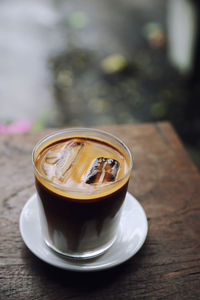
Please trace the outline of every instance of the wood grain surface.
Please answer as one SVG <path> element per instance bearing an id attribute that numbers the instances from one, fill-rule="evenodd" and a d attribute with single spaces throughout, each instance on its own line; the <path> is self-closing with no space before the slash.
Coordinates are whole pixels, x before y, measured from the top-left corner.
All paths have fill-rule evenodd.
<path id="1" fill-rule="evenodd" d="M 0 299 L 30 299 L 110 299 L 200 299 L 200 176 L 169 123 L 158 123 L 156 124 L 126 125 L 111 126 L 103 128 L 121 138 L 131 149 L 134 159 L 134 166 L 129 186 L 129 190 L 140 202 L 144 208 L 148 218 L 149 230 L 147 239 L 141 250 L 124 264 L 109 270 L 94 273 L 77 273 L 58 269 L 43 262 L 34 256 L 26 247 L 20 235 L 19 228 L 19 219 L 20 213 L 26 201 L 35 191 L 31 160 L 31 154 L 33 146 L 41 137 L 55 130 L 49 130 L 35 133 L 0 135 L 0 168 L 1 172 L 0 189 Z"/>

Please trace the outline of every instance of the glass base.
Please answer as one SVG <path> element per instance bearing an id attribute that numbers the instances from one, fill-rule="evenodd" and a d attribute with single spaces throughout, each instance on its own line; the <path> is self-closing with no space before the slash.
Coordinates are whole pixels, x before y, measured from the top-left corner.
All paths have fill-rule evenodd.
<path id="1" fill-rule="evenodd" d="M 66 257 L 66 258 L 79 260 L 86 259 L 91 259 L 101 255 L 107 251 L 112 245 L 115 241 L 116 239 L 116 235 L 113 239 L 104 245 L 100 247 L 89 251 L 79 252 L 63 252 L 58 249 L 50 244 L 48 241 L 44 240 L 47 246 L 51 249 L 58 254 Z"/>

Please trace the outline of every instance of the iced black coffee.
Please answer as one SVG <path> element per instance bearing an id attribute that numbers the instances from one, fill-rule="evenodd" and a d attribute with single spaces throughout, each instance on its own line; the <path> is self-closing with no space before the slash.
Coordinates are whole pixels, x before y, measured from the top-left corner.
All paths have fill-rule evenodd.
<path id="1" fill-rule="evenodd" d="M 120 141 L 114 137 L 103 132 L 90 129 L 70 129 L 63 132 L 48 137 L 36 145 L 33 155 L 33 159 L 35 174 L 36 186 L 40 208 L 41 226 L 44 239 L 47 245 L 59 253 L 70 257 L 79 258 L 89 258 L 100 254 L 110 247 L 115 240 L 122 206 L 126 193 L 132 164 L 132 160 L 130 152 L 126 146 Z"/>

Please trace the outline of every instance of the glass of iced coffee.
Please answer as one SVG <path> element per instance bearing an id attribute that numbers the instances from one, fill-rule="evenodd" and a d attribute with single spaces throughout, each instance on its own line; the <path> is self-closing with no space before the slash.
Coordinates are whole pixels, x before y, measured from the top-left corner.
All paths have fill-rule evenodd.
<path id="1" fill-rule="evenodd" d="M 114 243 L 119 225 L 121 209 L 126 195 L 132 164 L 132 157 L 129 149 L 122 141 L 110 134 L 99 130 L 84 128 L 74 128 L 58 132 L 46 137 L 37 143 L 33 151 L 32 159 L 34 168 L 35 180 L 40 216 L 42 234 L 45 242 L 49 247 L 58 253 L 71 258 L 82 259 L 91 258 L 99 255 L 104 252 Z"/>

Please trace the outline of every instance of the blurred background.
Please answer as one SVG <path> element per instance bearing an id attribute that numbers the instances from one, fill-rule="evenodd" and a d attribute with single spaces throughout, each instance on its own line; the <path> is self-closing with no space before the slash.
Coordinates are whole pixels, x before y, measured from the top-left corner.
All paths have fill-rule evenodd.
<path id="1" fill-rule="evenodd" d="M 200 48 L 199 1 L 191 0 L 55 0 L 0 0 L 0 133 L 11 132 L 21 132 L 49 127 L 90 126 L 129 123 L 152 122 L 168 120 L 172 123 L 185 145 L 196 165 L 200 168 L 200 112 L 199 108 L 200 84 L 200 63 L 199 58 Z"/>

